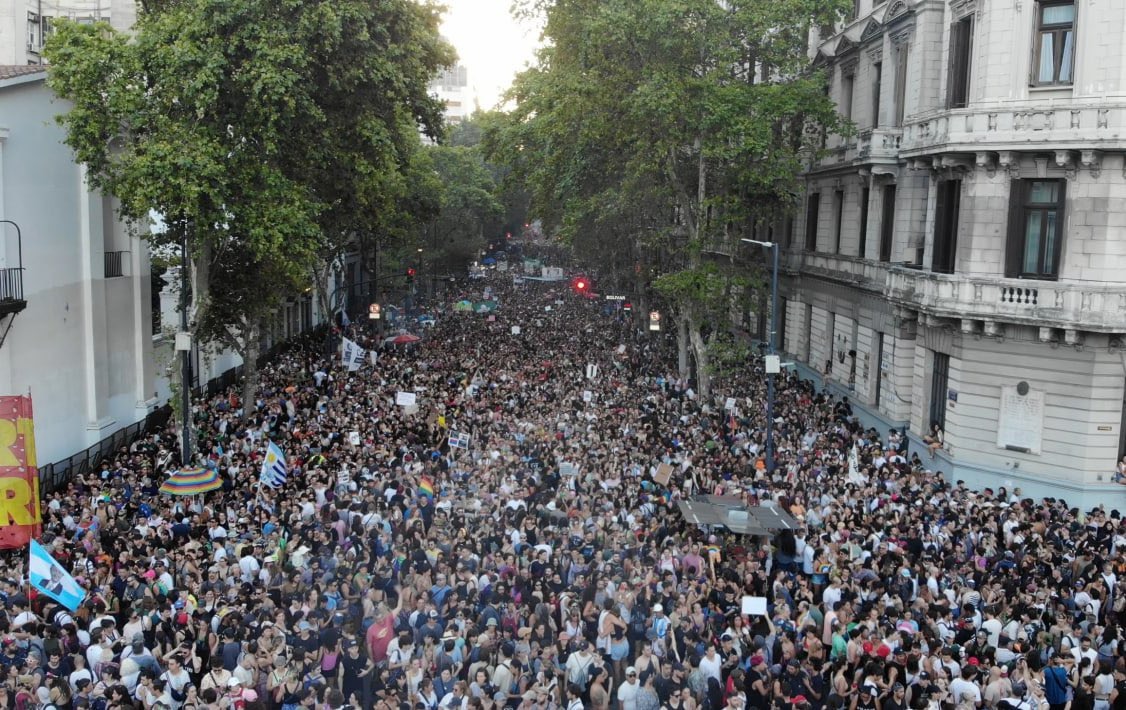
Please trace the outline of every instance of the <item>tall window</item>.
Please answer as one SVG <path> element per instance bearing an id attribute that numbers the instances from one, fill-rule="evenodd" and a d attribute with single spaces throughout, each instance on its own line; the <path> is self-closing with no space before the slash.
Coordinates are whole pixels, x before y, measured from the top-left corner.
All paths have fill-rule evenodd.
<path id="1" fill-rule="evenodd" d="M 961 180 L 944 180 L 937 184 L 937 193 L 933 247 L 932 270 L 937 273 L 954 273 L 960 208 Z"/>
<path id="2" fill-rule="evenodd" d="M 858 248 L 858 255 L 861 259 L 866 257 L 866 252 L 868 221 L 870 192 L 870 188 L 864 187 L 861 194 L 860 213 L 860 228 Z"/>
<path id="3" fill-rule="evenodd" d="M 855 75 L 850 73 L 842 75 L 840 105 L 840 112 L 843 117 L 849 120 L 852 120 L 853 99 L 855 80 Z"/>
<path id="4" fill-rule="evenodd" d="M 896 192 L 896 184 L 884 185 L 882 199 L 883 197 L 880 231 L 880 242 L 879 261 L 886 262 L 891 260 L 893 241 Z"/>
<path id="5" fill-rule="evenodd" d="M 872 110 L 872 124 L 874 128 L 880 126 L 880 109 L 882 82 L 882 62 L 876 62 L 873 66 L 873 72 L 874 78 L 872 92 L 873 97 Z"/>
<path id="6" fill-rule="evenodd" d="M 1009 229 L 1006 252 L 1006 275 L 1010 277 L 1045 279 L 1057 279 L 1063 237 L 1064 219 L 1065 180 L 1013 180 L 1010 202 Z"/>
<path id="7" fill-rule="evenodd" d="M 1038 4 L 1032 83 L 1036 85 L 1070 85 L 1073 80 L 1074 46 L 1074 34 L 1076 14 L 1075 2 L 1071 1 L 1060 2 L 1045 0 Z"/>
<path id="8" fill-rule="evenodd" d="M 816 251 L 817 247 L 817 237 L 819 217 L 819 208 L 820 194 L 815 192 L 810 194 L 808 199 L 806 225 L 805 248 L 808 251 Z"/>
<path id="9" fill-rule="evenodd" d="M 931 425 L 937 424 L 945 435 L 947 400 L 949 384 L 949 355 L 937 352 L 932 352 L 933 364 L 931 390 L 930 405 L 929 409 Z"/>
<path id="10" fill-rule="evenodd" d="M 838 254 L 841 253 L 841 243 L 843 220 L 843 212 L 844 194 L 843 190 L 836 190 L 834 194 L 834 253 Z"/>
<path id="11" fill-rule="evenodd" d="M 947 104 L 949 108 L 964 108 L 967 104 L 969 92 L 973 28 L 973 15 L 969 15 L 951 26 L 951 31 L 948 67 Z"/>
<path id="12" fill-rule="evenodd" d="M 906 91 L 909 50 L 908 43 L 901 43 L 896 50 L 895 105 L 895 126 L 902 126 L 905 113 Z"/>

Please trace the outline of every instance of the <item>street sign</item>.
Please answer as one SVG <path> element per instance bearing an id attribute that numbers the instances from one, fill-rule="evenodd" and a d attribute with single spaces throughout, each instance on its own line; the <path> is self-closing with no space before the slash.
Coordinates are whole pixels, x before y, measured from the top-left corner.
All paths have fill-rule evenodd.
<path id="1" fill-rule="evenodd" d="M 661 314 L 657 311 L 651 311 L 649 315 L 649 331 L 661 331 Z"/>
<path id="2" fill-rule="evenodd" d="M 381 305 L 377 303 L 374 303 L 369 306 L 369 319 L 373 320 L 377 320 L 381 318 Z"/>
<path id="3" fill-rule="evenodd" d="M 626 297 L 622 295 L 605 295 L 606 300 L 615 301 L 625 301 Z"/>

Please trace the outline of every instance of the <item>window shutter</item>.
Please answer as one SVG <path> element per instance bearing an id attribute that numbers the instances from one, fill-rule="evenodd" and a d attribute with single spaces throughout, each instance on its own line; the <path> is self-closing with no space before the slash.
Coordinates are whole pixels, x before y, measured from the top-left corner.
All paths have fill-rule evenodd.
<path id="1" fill-rule="evenodd" d="M 1052 255 L 1052 262 L 1049 269 L 1051 275 L 1058 278 L 1067 232 L 1066 196 L 1067 180 L 1059 180 L 1059 187 L 1057 205 L 1056 227 L 1057 231 L 1054 253 Z"/>
<path id="2" fill-rule="evenodd" d="M 947 223 L 949 218 L 948 211 L 949 181 L 944 180 L 937 183 L 934 231 L 932 240 L 931 263 L 931 270 L 935 272 L 941 271 L 945 262 L 947 245 L 946 244 L 946 236 L 948 229 Z"/>
<path id="3" fill-rule="evenodd" d="M 1023 209 L 1025 184 L 1019 179 L 1012 179 L 1010 183 L 1010 196 L 1005 257 L 1005 276 L 1011 278 L 1019 277 L 1021 273 L 1021 257 L 1023 250 L 1023 244 L 1024 214 Z"/>

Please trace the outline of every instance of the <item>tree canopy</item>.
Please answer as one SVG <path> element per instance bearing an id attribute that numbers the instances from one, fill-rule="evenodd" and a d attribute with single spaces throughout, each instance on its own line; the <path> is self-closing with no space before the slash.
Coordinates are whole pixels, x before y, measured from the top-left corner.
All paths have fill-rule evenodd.
<path id="1" fill-rule="evenodd" d="M 252 369 L 264 317 L 306 277 L 325 243 L 361 230 L 401 228 L 409 210 L 426 211 L 435 205 L 410 201 L 413 160 L 419 149 L 418 127 L 434 138 L 443 134 L 442 103 L 428 94 L 429 79 L 455 59 L 451 48 L 438 36 L 439 7 L 408 0 L 178 0 L 144 4 L 131 35 L 113 31 L 107 24 L 84 25 L 60 20 L 44 52 L 50 64 L 48 85 L 73 106 L 59 118 L 78 161 L 87 165 L 89 184 L 119 198 L 123 217 L 142 223 L 158 213 L 169 229 L 150 238 L 157 242 L 189 241 L 193 271 L 194 326 L 198 334 L 221 337 L 236 346 Z M 248 410 L 253 406 L 253 376 L 248 376 Z"/>
<path id="2" fill-rule="evenodd" d="M 739 239 L 777 221 L 794 203 L 803 163 L 819 151 L 825 131 L 845 130 L 825 89 L 825 78 L 811 68 L 805 50 L 810 28 L 837 21 L 844 4 L 836 0 L 530 0 L 520 6 L 525 13 L 542 15 L 546 42 L 536 65 L 519 76 L 509 96 L 516 103 L 506 122 L 485 132 L 489 157 L 511 167 L 513 178 L 525 182 L 532 196 L 534 216 L 543 218 L 564 240 L 584 247 L 575 251 L 604 265 L 616 263 L 635 283 L 638 298 L 662 298 L 675 313 L 682 347 L 691 346 L 700 391 L 707 394 L 709 337 L 723 330 L 732 299 L 749 297 L 752 283 L 733 268 L 704 255 L 734 253 Z"/>

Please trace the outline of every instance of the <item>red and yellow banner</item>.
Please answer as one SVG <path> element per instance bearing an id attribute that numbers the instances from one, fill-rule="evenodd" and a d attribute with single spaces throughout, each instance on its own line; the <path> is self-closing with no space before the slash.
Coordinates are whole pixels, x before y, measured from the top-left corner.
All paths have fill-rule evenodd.
<path id="1" fill-rule="evenodd" d="M 41 534 L 41 510 L 34 435 L 34 427 L 31 398 L 23 396 L 0 396 L 0 549 L 12 549 L 25 547 Z"/>

